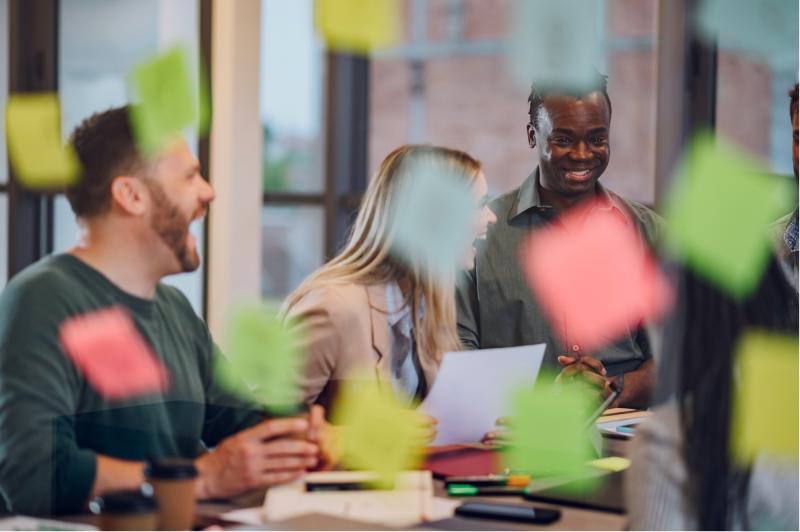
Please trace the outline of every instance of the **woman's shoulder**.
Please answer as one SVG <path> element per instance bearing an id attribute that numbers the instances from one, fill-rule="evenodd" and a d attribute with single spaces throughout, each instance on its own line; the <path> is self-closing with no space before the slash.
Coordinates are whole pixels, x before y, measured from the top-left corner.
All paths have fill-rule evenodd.
<path id="1" fill-rule="evenodd" d="M 327 281 L 314 284 L 310 287 L 292 303 L 287 307 L 287 315 L 291 317 L 314 312 L 322 312 L 333 318 L 337 318 L 342 321 L 351 321 L 353 317 L 364 314 L 368 316 L 369 300 L 365 284 L 352 282 Z"/>

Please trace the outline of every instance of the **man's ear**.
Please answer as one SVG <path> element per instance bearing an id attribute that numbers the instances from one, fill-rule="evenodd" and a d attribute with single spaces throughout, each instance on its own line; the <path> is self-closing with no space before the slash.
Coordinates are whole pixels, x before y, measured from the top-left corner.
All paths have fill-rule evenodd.
<path id="1" fill-rule="evenodd" d="M 112 205 L 120 209 L 125 213 L 132 216 L 141 216 L 146 211 L 147 197 L 146 187 L 140 178 L 129 176 L 118 176 L 113 179 L 111 186 L 111 197 Z"/>
<path id="2" fill-rule="evenodd" d="M 527 123 L 526 130 L 529 146 L 533 150 L 536 146 L 536 139 L 534 127 L 531 123 Z"/>

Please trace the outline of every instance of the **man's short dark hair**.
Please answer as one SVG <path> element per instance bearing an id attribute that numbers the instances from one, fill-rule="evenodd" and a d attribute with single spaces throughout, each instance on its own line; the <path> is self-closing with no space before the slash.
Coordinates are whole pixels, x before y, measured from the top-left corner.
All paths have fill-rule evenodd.
<path id="1" fill-rule="evenodd" d="M 121 175 L 132 175 L 142 170 L 145 161 L 136 145 L 129 117 L 129 106 L 124 106 L 97 113 L 84 120 L 73 132 L 71 139 L 82 166 L 82 172 L 80 182 L 66 191 L 66 195 L 74 212 L 77 217 L 87 217 L 102 214 L 110 208 L 111 185 L 114 178 Z"/>
<path id="2" fill-rule="evenodd" d="M 789 91 L 790 103 L 790 119 L 794 117 L 798 112 L 798 83 L 795 83 L 794 87 Z"/>
<path id="3" fill-rule="evenodd" d="M 608 103 L 609 111 L 611 113 L 611 102 L 607 90 L 607 85 L 608 77 L 595 70 L 591 75 L 587 83 L 583 84 L 579 87 L 562 84 L 555 84 L 551 82 L 540 82 L 534 81 L 531 85 L 531 90 L 528 98 L 529 106 L 529 119 L 534 128 L 538 128 L 538 111 L 542 104 L 546 96 L 554 94 L 565 95 L 580 99 L 593 93 L 598 92 L 602 93 Z"/>

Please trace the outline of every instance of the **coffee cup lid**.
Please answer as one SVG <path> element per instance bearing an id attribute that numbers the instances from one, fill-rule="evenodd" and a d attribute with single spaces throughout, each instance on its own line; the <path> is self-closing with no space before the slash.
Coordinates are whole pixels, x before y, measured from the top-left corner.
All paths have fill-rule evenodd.
<path id="1" fill-rule="evenodd" d="M 156 511 L 157 507 L 156 503 L 151 496 L 145 494 L 138 490 L 130 490 L 128 491 L 122 491 L 112 492 L 95 498 L 89 505 L 91 511 L 95 514 L 107 513 L 116 514 L 136 514 L 151 513 Z"/>
<path id="2" fill-rule="evenodd" d="M 195 478 L 198 474 L 197 470 L 192 460 L 179 458 L 159 458 L 148 460 L 145 469 L 145 474 L 147 478 L 155 479 L 174 480 Z"/>

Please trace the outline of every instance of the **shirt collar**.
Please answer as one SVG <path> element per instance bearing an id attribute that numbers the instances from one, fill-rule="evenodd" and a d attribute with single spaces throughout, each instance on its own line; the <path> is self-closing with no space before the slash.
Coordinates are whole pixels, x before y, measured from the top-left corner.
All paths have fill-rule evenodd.
<path id="1" fill-rule="evenodd" d="M 539 192 L 540 172 L 538 165 L 533 173 L 529 175 L 518 190 L 515 200 L 509 212 L 508 219 L 509 224 L 515 218 L 521 214 L 535 208 L 552 210 L 552 206 L 543 203 Z M 613 208 L 624 214 L 628 212 L 618 197 L 606 189 L 600 183 L 596 183 L 596 193 L 597 197 L 600 201 L 600 208 L 604 210 Z"/>
<path id="2" fill-rule="evenodd" d="M 387 318 L 389 326 L 393 327 L 398 323 L 406 319 L 410 318 L 410 307 L 405 300 L 401 290 L 396 282 L 388 282 L 385 287 L 387 310 Z"/>
<path id="3" fill-rule="evenodd" d="M 784 234 L 784 240 L 788 249 L 792 252 L 798 252 L 798 209 L 796 208 L 786 227 Z"/>

